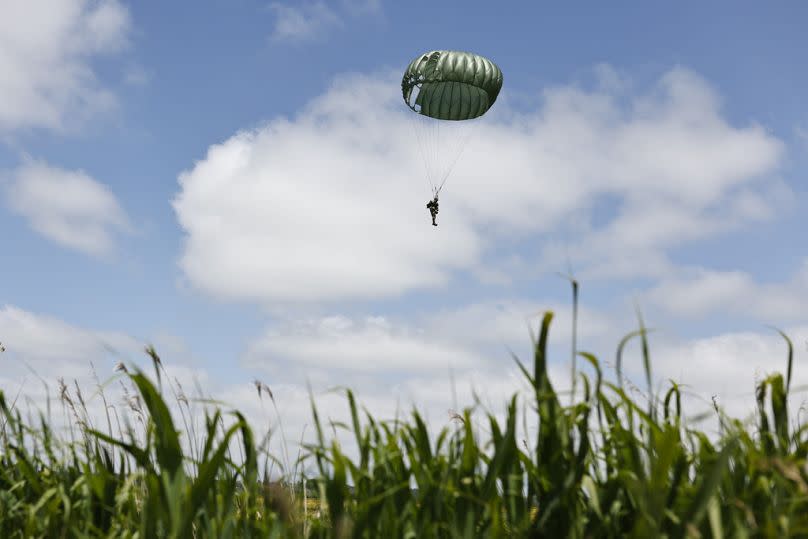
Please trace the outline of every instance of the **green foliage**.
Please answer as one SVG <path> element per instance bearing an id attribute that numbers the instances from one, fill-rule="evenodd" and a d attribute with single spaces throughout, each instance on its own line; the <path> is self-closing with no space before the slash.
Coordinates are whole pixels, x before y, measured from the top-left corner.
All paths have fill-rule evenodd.
<path id="1" fill-rule="evenodd" d="M 183 465 L 190 459 L 182 453 L 179 435 L 162 395 L 142 373 L 128 376 L 136 386 L 149 414 L 145 440 L 139 445 L 134 439 L 124 440 L 87 427 L 85 446 L 65 444 L 63 458 L 57 458 L 56 442 L 44 420 L 40 432 L 29 429 L 0 393 L 0 411 L 4 419 L 2 452 L 0 456 L 0 534 L 3 538 L 25 537 L 159 537 L 180 538 L 203 537 L 300 537 L 303 527 L 288 508 L 287 494 L 276 489 L 265 480 L 258 481 L 256 445 L 251 430 L 242 414 L 235 412 L 236 421 L 220 436 L 215 433 L 221 418 L 220 411 L 206 418 L 208 429 L 202 460 L 193 463 L 196 473 L 189 477 Z M 227 458 L 230 443 L 238 434 L 245 456 L 240 465 Z"/>
<path id="2" fill-rule="evenodd" d="M 681 386 L 672 381 L 661 400 L 653 397 L 646 327 L 621 340 L 617 356 L 617 385 L 604 380 L 598 359 L 588 352 L 577 353 L 595 376 L 573 371 L 581 383 L 582 399 L 564 407 L 548 375 L 547 341 L 553 314 L 545 313 L 534 346 L 532 370 L 514 358 L 530 386 L 529 403 L 512 396 L 503 419 L 466 409 L 434 437 L 420 413 L 414 409 L 407 420 L 378 421 L 346 390 L 351 425 L 333 425 L 349 432 L 356 448 L 346 452 L 336 438 L 327 441 L 313 397 L 312 408 L 316 437 L 298 461 L 314 461 L 317 471 L 305 496 L 314 499 L 313 506 L 304 506 L 299 482 L 270 483 L 265 465 L 262 478 L 257 464 L 262 450 L 245 418 L 236 411 L 228 427 L 220 410 L 205 415 L 206 430 L 200 445 L 185 455 L 181 436 L 196 434 L 177 430 L 161 388 L 159 356 L 149 348 L 159 378 L 157 387 L 143 373 L 126 374 L 145 407 L 142 437 L 131 429 L 114 437 L 109 419 L 106 434 L 90 426 L 84 404 L 67 401 L 80 432 L 69 441 L 58 440 L 43 416 L 37 428 L 28 425 L 0 391 L 0 537 L 226 538 L 231 537 L 403 537 L 408 538 L 549 537 L 808 537 L 808 426 L 791 423 L 788 406 L 793 354 L 790 340 L 786 377 L 775 372 L 757 384 L 757 429 L 750 433 L 741 421 L 727 418 L 716 405 L 722 436 L 716 440 L 689 426 L 682 415 Z M 641 405 L 628 395 L 622 375 L 622 353 L 626 343 L 639 336 L 648 391 Z M 535 417 L 534 438 L 522 440 L 519 433 L 520 408 L 523 422 Z M 234 445 L 241 451 L 237 460 L 230 453 Z"/>

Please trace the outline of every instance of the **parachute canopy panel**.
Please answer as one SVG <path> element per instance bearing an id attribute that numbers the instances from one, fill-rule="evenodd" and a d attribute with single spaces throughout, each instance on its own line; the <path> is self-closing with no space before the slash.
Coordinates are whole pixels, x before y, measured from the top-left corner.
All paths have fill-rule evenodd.
<path id="1" fill-rule="evenodd" d="M 413 111 L 423 115 L 442 120 L 466 120 L 476 118 L 484 114 L 494 103 L 502 87 L 503 75 L 498 66 L 486 58 L 475 54 L 459 51 L 431 51 L 413 60 L 405 71 L 402 81 L 402 91 L 404 100 Z"/>

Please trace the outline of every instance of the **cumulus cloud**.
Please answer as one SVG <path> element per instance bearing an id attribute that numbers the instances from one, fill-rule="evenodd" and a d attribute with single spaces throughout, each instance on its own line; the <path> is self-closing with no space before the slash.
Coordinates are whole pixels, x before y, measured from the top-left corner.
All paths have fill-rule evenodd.
<path id="1" fill-rule="evenodd" d="M 781 180 L 772 180 L 755 189 L 726 190 L 712 198 L 713 202 L 707 206 L 677 202 L 658 194 L 646 200 L 635 202 L 625 199 L 619 212 L 611 221 L 601 227 L 591 227 L 577 239 L 564 245 L 563 255 L 585 267 L 579 276 L 583 279 L 606 279 L 640 277 L 668 277 L 677 270 L 667 258 L 667 250 L 733 231 L 749 223 L 769 220 L 776 216 L 775 208 L 785 209 L 791 206 L 791 189 Z M 545 265 L 563 260 L 559 244 L 548 243 L 543 252 Z"/>
<path id="2" fill-rule="evenodd" d="M 704 79 L 684 68 L 675 68 L 662 77 L 653 92 L 632 98 L 629 107 L 617 108 L 617 98 L 561 89 L 549 90 L 548 95 L 561 94 L 548 100 L 547 114 L 568 118 L 557 132 L 542 134 L 545 140 L 555 140 L 560 153 L 576 170 L 569 176 L 576 184 L 585 186 L 578 208 L 570 210 L 578 221 L 577 237 L 563 244 L 549 242 L 542 251 L 542 259 L 553 265 L 568 257 L 584 267 L 581 278 L 656 277 L 668 273 L 672 268 L 665 254 L 666 249 L 731 231 L 747 223 L 774 218 L 776 209 L 789 205 L 791 189 L 774 175 L 785 151 L 785 145 L 758 125 L 734 127 L 721 116 L 720 98 Z M 590 210 L 604 195 L 613 197 L 616 209 L 613 218 L 596 226 L 591 224 Z M 573 153 L 581 158 L 576 164 Z"/>
<path id="3" fill-rule="evenodd" d="M 269 7 L 275 14 L 275 25 L 270 38 L 275 41 L 291 41 L 300 42 L 321 38 L 330 31 L 344 26 L 346 16 L 355 17 L 379 12 L 381 8 L 381 0 L 342 0 L 338 2 L 327 3 L 321 0 L 292 3 L 272 2 Z"/>
<path id="4" fill-rule="evenodd" d="M 153 74 L 141 66 L 136 64 L 128 66 L 124 71 L 123 79 L 126 84 L 133 86 L 143 86 L 148 85 L 152 78 Z"/>
<path id="5" fill-rule="evenodd" d="M 473 420 L 475 427 L 487 433 L 488 423 L 482 414 L 490 410 L 502 423 L 508 399 L 517 391 L 523 396 L 530 394 L 514 368 L 493 375 L 489 372 L 468 372 L 451 379 L 448 374 L 400 381 L 379 381 L 350 385 L 359 406 L 361 420 L 364 424 L 364 410 L 370 412 L 376 421 L 411 420 L 414 406 L 424 419 L 432 440 L 442 428 L 457 428 L 458 424 L 452 420 L 451 412 L 461 412 L 466 407 L 475 409 Z M 331 428 L 337 424 L 351 425 L 351 417 L 345 387 L 336 388 L 334 383 L 318 382 L 312 384 L 312 392 L 302 383 L 273 383 L 269 380 L 278 411 L 277 415 L 265 394 L 263 403 L 258 397 L 254 385 L 246 383 L 232 386 L 214 394 L 218 399 L 244 412 L 260 434 L 269 428 L 274 432 L 268 450 L 281 459 L 287 453 L 292 466 L 300 442 L 316 443 L 310 396 L 313 397 L 327 439 L 337 436 L 343 450 L 353 457 L 357 454 L 354 437 L 341 428 Z M 314 469 L 308 468 L 307 473 L 317 473 Z M 522 433 L 521 422 L 518 428 Z"/>
<path id="6" fill-rule="evenodd" d="M 119 0 L 68 0 L 56 2 L 45 0 L 7 0 L 3 2 L 3 16 L 0 20 L 0 73 L 7 74 L 0 79 L 0 132 L 33 127 L 59 130 L 72 129 L 74 121 L 79 121 L 94 113 L 108 109 L 116 103 L 113 94 L 98 82 L 91 65 L 94 58 L 120 51 L 126 44 L 131 23 L 128 9 Z"/>
<path id="7" fill-rule="evenodd" d="M 701 268 L 692 268 L 679 271 L 677 275 L 663 280 L 649 290 L 646 294 L 647 299 L 653 304 L 662 308 L 672 314 L 684 317 L 702 317 L 708 314 L 718 312 L 730 312 L 760 321 L 773 322 L 804 320 L 808 314 L 804 299 L 808 293 L 808 260 L 804 260 L 802 266 L 788 282 L 780 283 L 759 283 L 751 274 L 740 271 L 718 271 Z"/>
<path id="8" fill-rule="evenodd" d="M 122 381 L 115 368 L 118 363 L 141 369 L 154 379 L 151 361 L 144 352 L 144 342 L 123 332 L 82 327 L 47 314 L 28 311 L 13 305 L 0 306 L 0 338 L 5 349 L 0 356 L 3 367 L 0 376 L 0 389 L 24 416 L 36 418 L 38 412 L 50 414 L 51 425 L 58 431 L 75 427 L 76 414 L 104 431 L 108 429 L 107 414 L 100 393 L 101 384 L 107 403 L 115 409 L 109 413 L 122 423 L 127 415 L 134 424 L 130 398 L 137 393 L 133 385 Z M 163 382 L 169 406 L 177 412 L 178 403 L 171 392 L 180 390 L 177 381 L 185 390 L 189 399 L 194 398 L 194 388 L 198 386 L 210 391 L 221 389 L 214 387 L 205 370 L 197 368 L 181 339 L 167 335 L 157 335 L 152 341 L 160 354 L 171 359 L 164 362 Z M 75 411 L 61 397 L 63 391 L 72 400 Z M 203 423 L 204 418 L 200 409 L 197 422 Z"/>
<path id="9" fill-rule="evenodd" d="M 689 340 L 669 335 L 653 336 L 651 340 L 651 356 L 654 379 L 660 383 L 670 379 L 686 385 L 687 395 L 683 402 L 689 415 L 693 416 L 712 409 L 714 396 L 716 401 L 730 416 L 742 419 L 747 418 L 755 411 L 755 385 L 771 374 L 780 373 L 785 379 L 787 366 L 787 344 L 777 332 L 771 331 L 766 333 L 756 332 L 729 333 L 698 339 Z M 806 360 L 804 347 L 797 345 L 795 350 L 791 397 L 790 402 L 792 418 L 800 407 L 808 403 L 808 371 L 800 367 Z M 785 328 L 786 334 L 796 343 L 804 343 L 808 338 L 808 326 L 794 326 Z M 626 359 L 627 365 L 641 365 L 637 350 L 631 350 Z M 668 383 L 663 386 L 667 391 Z"/>
<path id="10" fill-rule="evenodd" d="M 474 355 L 468 348 L 452 346 L 418 334 L 405 324 L 385 323 L 379 316 L 356 320 L 335 316 L 320 320 L 317 325 L 300 323 L 280 335 L 280 342 L 290 343 L 290 335 L 307 334 L 314 344 L 290 355 L 306 369 L 285 368 L 279 373 L 268 364 L 256 365 L 272 393 L 280 416 L 276 416 L 265 395 L 260 400 L 247 370 L 241 370 L 243 381 L 224 383 L 211 376 L 197 358 L 191 357 L 183 340 L 166 334 L 153 340 L 168 375 L 162 378 L 168 406 L 175 412 L 178 428 L 187 429 L 186 423 L 180 423 L 179 402 L 172 392 L 181 390 L 191 401 L 192 416 L 185 419 L 201 428 L 205 421 L 202 407 L 192 401 L 196 397 L 208 398 L 243 411 L 260 436 L 268 428 L 275 432 L 270 448 L 277 457 L 282 455 L 284 443 L 294 451 L 303 434 L 305 441 L 312 441 L 309 382 L 324 422 L 350 420 L 344 390 L 334 390 L 334 386 L 347 386 L 354 390 L 361 403 L 380 420 L 408 414 L 414 405 L 426 416 L 433 431 L 450 424 L 449 410 L 475 405 L 475 395 L 500 416 L 509 395 L 525 388 L 512 365 L 508 368 L 458 368 L 452 380 L 442 354 Z M 143 343 L 125 333 L 80 327 L 51 316 L 8 305 L 0 308 L 0 335 L 6 349 L 0 358 L 4 365 L 0 388 L 26 414 L 26 408 L 45 411 L 49 405 L 59 411 L 60 383 L 65 382 L 69 395 L 78 406 L 76 384 L 80 387 L 91 421 L 106 431 L 104 404 L 96 390 L 98 382 L 108 382 L 118 361 L 139 367 L 153 377 L 149 359 L 143 353 Z M 382 364 L 377 367 L 355 363 L 346 367 L 335 364 L 333 358 L 345 357 L 350 361 L 351 353 L 339 344 L 360 335 L 365 352 L 373 352 L 372 359 Z M 106 401 L 116 408 L 115 414 L 131 416 L 130 400 L 121 383 L 105 384 Z M 245 359 L 257 360 L 271 339 L 267 336 L 254 342 Z M 69 409 L 67 418 L 54 413 L 55 428 L 66 427 L 72 421 Z M 444 364 L 443 372 L 426 364 L 430 358 Z M 408 352 L 412 352 L 409 365 L 394 362 Z M 325 359 L 324 351 L 329 344 L 334 345 L 331 362 Z M 279 423 L 283 422 L 285 440 L 281 438 Z M 389 377 L 397 369 L 407 374 Z M 129 386 L 128 396 L 137 393 Z"/>
<path id="11" fill-rule="evenodd" d="M 401 293 L 416 287 L 442 285 L 448 278 L 447 271 L 471 263 L 479 254 L 480 242 L 467 221 L 446 222 L 439 230 L 423 227 L 427 189 L 412 184 L 419 176 L 407 142 L 408 126 L 392 107 L 376 108 L 373 103 L 392 101 L 389 83 L 362 77 L 343 80 L 332 92 L 311 104 L 296 122 L 280 120 L 258 130 L 243 133 L 210 148 L 207 157 L 179 177 L 182 190 L 173 202 L 178 218 L 187 235 L 181 266 L 193 285 L 224 299 L 307 301 L 324 301 L 349 297 L 372 298 Z"/>
<path id="12" fill-rule="evenodd" d="M 276 18 L 275 27 L 272 34 L 273 40 L 303 40 L 315 38 L 323 32 L 333 26 L 342 26 L 342 21 L 338 14 L 324 2 L 320 1 L 297 7 L 293 7 L 277 2 L 270 4 L 270 8 L 275 12 Z"/>
<path id="13" fill-rule="evenodd" d="M 507 95 L 480 121 L 445 187 L 439 228 L 429 227 L 424 203 L 429 194 L 408 111 L 401 106 L 396 74 L 343 76 L 292 119 L 280 118 L 210 147 L 206 156 L 182 174 L 174 208 L 187 237 L 180 264 L 191 285 L 220 299 L 256 301 L 262 303 L 394 297 L 410 290 L 442 286 L 456 271 L 469 271 L 487 280 L 501 280 L 501 272 L 485 270 L 484 255 L 504 240 L 534 238 L 541 256 L 539 268 L 556 270 L 572 260 L 582 277 L 633 275 L 638 271 L 658 276 L 670 269 L 665 250 L 771 217 L 787 197 L 788 187 L 773 176 L 781 160 L 784 145 L 759 125 L 734 126 L 721 116 L 719 96 L 700 76 L 678 67 L 665 74 L 650 91 L 630 96 L 614 82 L 589 91 L 571 85 L 547 89 L 539 110 L 516 112 L 508 108 Z M 591 208 L 606 201 L 615 209 L 605 222 L 592 225 Z"/>
<path id="14" fill-rule="evenodd" d="M 794 131 L 795 135 L 805 149 L 808 149 L 808 129 L 801 127 L 795 127 Z"/>
<path id="15" fill-rule="evenodd" d="M 506 344 L 520 352 L 530 352 L 530 339 L 524 321 L 536 305 L 507 300 L 489 304 L 478 304 L 409 319 L 336 315 L 317 318 L 290 319 L 269 328 L 249 345 L 242 359 L 242 366 L 260 372 L 258 377 L 270 385 L 286 430 L 287 444 L 294 446 L 308 424 L 307 440 L 313 440 L 311 409 L 307 384 L 311 386 L 324 425 L 330 421 L 351 423 L 344 388 L 351 388 L 360 403 L 378 419 L 388 420 L 409 415 L 412 407 L 417 407 L 432 434 L 451 425 L 451 412 L 480 406 L 502 419 L 507 402 L 514 393 L 519 393 L 523 405 L 529 394 L 528 385 L 511 358 Z M 221 395 L 222 399 L 251 411 L 251 417 L 264 417 L 264 424 L 272 424 L 274 418 L 258 408 L 254 388 L 246 387 Z M 569 387 L 568 350 L 565 345 L 563 357 L 555 354 L 549 368 L 556 388 L 563 392 Z M 503 310 L 500 317 L 484 331 L 462 326 Z M 351 439 L 340 431 L 335 432 L 351 452 Z M 520 356 L 527 366 L 531 364 L 529 353 Z M 506 325 L 514 321 L 515 329 Z"/>
<path id="16" fill-rule="evenodd" d="M 453 309 L 441 309 L 437 313 L 424 316 L 423 324 L 431 334 L 441 335 L 450 340 L 477 345 L 507 346 L 512 349 L 524 349 L 529 346 L 531 330 L 535 336 L 540 326 L 542 315 L 547 311 L 552 311 L 554 315 L 549 338 L 549 343 L 568 345 L 571 338 L 572 306 L 551 302 L 526 301 L 522 300 L 504 298 L 500 300 L 474 303 Z M 618 332 L 624 329 L 618 325 L 619 320 L 585 306 L 579 306 L 578 317 L 578 342 L 589 342 L 593 345 L 611 344 Z"/>
<path id="17" fill-rule="evenodd" d="M 353 14 L 362 14 L 377 13 L 381 11 L 382 7 L 382 0 L 342 0 L 341 3 L 345 10 Z"/>
<path id="18" fill-rule="evenodd" d="M 365 373 L 372 372 L 399 373 L 403 371 L 412 373 L 437 370 L 447 372 L 449 367 L 472 367 L 480 361 L 474 354 L 460 347 L 432 338 L 427 339 L 406 328 L 394 327 L 385 317 L 370 317 L 360 320 L 353 320 L 344 316 L 332 316 L 319 319 L 298 321 L 283 328 L 271 330 L 248 349 L 247 358 L 248 364 L 257 365 L 264 362 L 286 361 L 299 368 L 359 371 Z"/>
<path id="19" fill-rule="evenodd" d="M 32 228 L 47 238 L 65 247 L 96 256 L 108 255 L 114 247 L 114 233 L 131 231 L 129 220 L 112 192 L 103 184 L 93 179 L 83 171 L 71 171 L 53 167 L 42 162 L 28 161 L 16 169 L 11 182 L 7 186 L 6 193 L 9 205 L 13 211 L 26 218 Z"/>
<path id="20" fill-rule="evenodd" d="M 494 355 L 486 351 L 486 344 L 527 342 L 526 334 L 515 335 L 510 322 L 500 328 L 495 315 L 488 326 L 480 325 L 462 335 L 451 330 L 503 309 L 479 304 L 456 309 L 455 318 L 436 329 L 427 325 L 435 319 L 425 317 L 417 321 L 375 321 L 376 325 L 384 326 L 384 333 L 409 334 L 409 343 L 418 342 L 421 354 L 442 353 L 446 342 L 470 355 L 477 355 L 481 361 L 442 372 L 414 359 L 409 369 L 403 367 L 385 344 L 372 339 L 363 340 L 363 350 L 347 351 L 339 344 L 348 336 L 361 333 L 370 321 L 346 317 L 327 317 L 319 320 L 321 326 L 330 326 L 328 331 L 312 332 L 313 321 L 302 321 L 256 339 L 245 357 L 247 367 L 260 369 L 272 389 L 285 423 L 289 443 L 294 444 L 306 425 L 311 426 L 309 395 L 303 380 L 310 381 L 323 421 L 351 421 L 343 391 L 332 388 L 349 387 L 375 416 L 389 419 L 406 414 L 413 404 L 428 417 L 432 433 L 450 424 L 448 411 L 473 406 L 479 397 L 483 406 L 501 417 L 506 401 L 517 392 L 522 402 L 530 398 L 527 386 L 502 345 Z M 662 332 L 651 335 L 651 357 L 654 389 L 667 391 L 671 379 L 683 385 L 683 413 L 691 420 L 713 409 L 713 400 L 732 417 L 746 419 L 755 409 L 754 391 L 756 383 L 776 372 L 784 374 L 786 369 L 786 342 L 775 332 L 728 333 L 699 339 L 688 339 Z M 560 347 L 564 324 L 561 320 L 553 324 L 550 334 L 554 341 L 549 370 L 552 382 L 565 400 L 571 382 L 565 347 Z M 625 349 L 623 371 L 632 396 L 643 403 L 645 386 L 638 341 L 633 339 Z M 274 340 L 289 343 L 288 336 L 305 334 L 316 342 L 315 347 L 304 347 L 295 353 L 293 362 L 286 363 L 252 353 Z M 807 402 L 808 374 L 798 366 L 806 361 L 803 349 L 797 346 L 795 353 L 791 401 L 793 415 Z M 255 389 L 246 386 L 221 397 L 252 411 L 253 417 L 261 417 L 255 398 Z M 601 320 L 600 328 L 590 335 L 582 334 L 582 340 L 608 332 L 603 341 L 614 347 L 622 334 L 605 329 L 610 323 L 603 313 L 593 312 L 588 317 Z M 391 359 L 390 370 L 353 364 L 351 357 L 372 357 L 384 366 L 389 355 Z M 786 332 L 797 344 L 808 340 L 808 326 L 786 327 Z M 602 369 L 607 379 L 615 380 L 614 362 L 611 355 L 600 355 Z M 709 420 L 698 426 L 713 435 L 717 434 L 717 423 L 713 414 Z M 348 367 L 336 366 L 336 359 L 347 358 Z M 330 348 L 335 352 L 328 358 L 321 352 Z M 579 368 L 587 373 L 591 370 L 581 361 Z M 512 311 L 521 313 L 522 309 L 513 302 Z M 453 313 L 446 312 L 441 314 L 451 320 Z M 305 367 L 294 370 L 294 361 Z M 530 364 L 529 358 L 522 355 L 522 360 Z"/>
<path id="21" fill-rule="evenodd" d="M 40 409 L 44 409 L 46 394 L 39 382 L 45 382 L 49 387 L 52 397 L 60 379 L 71 385 L 76 381 L 87 396 L 94 394 L 97 381 L 108 381 L 113 374 L 115 366 L 121 362 L 130 367 L 149 368 L 148 373 L 152 376 L 151 364 L 144 351 L 144 342 L 121 331 L 92 329 L 75 325 L 50 315 L 28 311 L 13 305 L 5 305 L 0 308 L 0 334 L 5 350 L 0 358 L 3 363 L 3 374 L 0 380 L 0 388 L 8 394 L 21 388 Z M 194 369 L 193 360 L 181 339 L 166 334 L 156 336 L 152 342 L 160 354 L 172 360 L 163 364 L 169 377 L 180 381 L 185 387 L 193 387 L 197 381 L 204 386 L 210 386 L 206 371 Z M 100 416 L 104 409 L 97 409 L 95 414 Z M 33 376 L 40 380 L 32 383 Z"/>
<path id="22" fill-rule="evenodd" d="M 0 333 L 7 349 L 3 357 L 6 375 L 11 368 L 20 371 L 18 360 L 28 363 L 35 371 L 52 376 L 79 376 L 79 370 L 86 372 L 90 361 L 104 361 L 108 358 L 125 357 L 140 347 L 135 340 L 121 333 L 114 332 L 92 331 L 77 327 L 51 316 L 37 314 L 6 304 L 0 311 Z"/>
<path id="23" fill-rule="evenodd" d="M 436 335 L 449 327 L 429 328 L 426 316 L 416 323 L 372 317 L 334 316 L 288 323 L 282 329 L 268 332 L 251 343 L 242 363 L 244 380 L 223 382 L 209 376 L 203 364 L 189 356 L 183 340 L 165 334 L 155 341 L 169 376 L 162 378 L 168 403 L 179 419 L 174 380 L 178 379 L 192 401 L 198 385 L 201 395 L 242 411 L 260 435 L 268 428 L 275 433 L 269 450 L 281 458 L 285 447 L 295 455 L 299 440 L 314 441 L 308 382 L 326 428 L 330 421 L 351 422 L 344 387 L 351 387 L 358 399 L 378 420 L 407 416 L 414 405 L 426 417 L 431 433 L 451 425 L 450 411 L 479 405 L 501 418 L 509 397 L 519 392 L 522 405 L 529 401 L 529 388 L 503 349 L 498 356 L 459 365 L 451 373 L 426 365 L 425 359 L 445 359 L 444 354 L 483 358 L 482 345 L 499 340 L 509 329 L 494 330 L 464 341 L 449 333 L 441 340 Z M 0 308 L 0 334 L 7 349 L 1 357 L 5 365 L 0 387 L 7 395 L 20 393 L 31 405 L 45 410 L 48 395 L 41 383 L 31 380 L 27 364 L 50 386 L 50 398 L 56 397 L 59 377 L 63 377 L 75 399 L 74 379 L 78 382 L 96 424 L 105 424 L 103 405 L 95 391 L 96 383 L 88 365 L 92 360 L 102 381 L 108 378 L 116 361 L 148 366 L 139 341 L 123 333 L 79 327 L 47 315 L 29 312 L 14 306 Z M 689 418 L 711 409 L 713 397 L 732 416 L 743 417 L 754 411 L 754 384 L 770 373 L 786 371 L 786 344 L 776 333 L 727 333 L 694 341 L 664 334 L 652 335 L 651 355 L 655 386 L 665 388 L 669 378 L 685 385 L 684 412 Z M 806 400 L 805 389 L 808 377 L 800 366 L 805 360 L 803 349 L 796 347 L 792 403 L 794 414 Z M 551 352 L 550 378 L 564 400 L 569 386 L 568 363 Z M 633 341 L 625 351 L 624 374 L 644 391 L 637 343 Z M 473 304 L 456 310 L 458 328 L 490 307 Z M 119 383 L 107 386 L 107 399 L 123 414 L 127 406 Z M 269 387 L 278 410 L 277 416 L 266 394 L 259 398 L 249 370 L 258 370 L 258 380 Z M 281 364 L 262 356 L 275 341 L 291 361 Z M 785 328 L 796 343 L 808 340 L 808 326 Z M 398 360 L 403 356 L 396 349 L 425 355 L 411 358 L 409 367 Z M 329 429 L 328 435 L 338 434 L 350 453 L 350 436 Z M 192 420 L 201 425 L 203 410 L 194 404 Z M 608 323 L 600 312 L 587 315 L 602 320 L 600 334 Z M 602 361 L 605 376 L 613 378 L 610 362 Z M 299 350 L 288 350 L 284 345 L 314 343 Z M 346 349 L 344 342 L 363 346 L 362 350 Z M 364 365 L 361 360 L 371 358 L 382 366 Z M 336 358 L 345 358 L 349 365 L 336 365 Z M 510 304 L 514 311 L 533 306 Z M 559 322 L 552 327 L 551 336 L 564 325 Z M 361 343 L 350 339 L 361 335 Z M 331 347 L 330 358 L 323 352 Z"/>
<path id="24" fill-rule="evenodd" d="M 528 302 L 504 298 L 498 301 L 480 302 L 409 317 L 332 315 L 315 318 L 289 318 L 272 324 L 249 344 L 242 359 L 245 367 L 262 371 L 277 383 L 301 382 L 304 377 L 321 384 L 361 386 L 373 388 L 382 380 L 387 384 L 439 378 L 449 382 L 448 373 L 453 372 L 464 378 L 477 375 L 499 378 L 516 369 L 511 352 L 529 365 L 532 356 L 531 335 L 537 335 L 541 315 L 549 309 L 554 312 L 549 341 L 551 362 L 554 369 L 565 370 L 569 365 L 572 314 L 570 307 L 552 303 Z M 578 347 L 589 351 L 610 353 L 626 327 L 619 320 L 582 306 L 579 310 Z M 568 371 L 563 378 L 568 381 Z"/>
<path id="25" fill-rule="evenodd" d="M 528 404 L 531 392 L 528 385 L 511 357 L 511 350 L 530 370 L 532 363 L 532 351 L 527 323 L 536 328 L 538 314 L 549 308 L 557 313 L 550 332 L 549 370 L 554 386 L 566 398 L 570 383 L 569 359 L 570 309 L 559 305 L 525 302 L 505 298 L 499 301 L 476 303 L 402 319 L 389 316 L 368 317 L 337 315 L 314 318 L 290 319 L 272 326 L 250 343 L 241 361 L 245 368 L 261 372 L 258 376 L 270 385 L 286 429 L 287 443 L 294 447 L 308 424 L 307 440 L 313 440 L 310 403 L 306 384 L 310 384 L 323 422 L 334 421 L 350 424 L 349 408 L 342 388 L 350 388 L 361 404 L 378 419 L 408 416 L 413 406 L 423 415 L 432 434 L 452 425 L 450 410 L 460 412 L 466 407 L 477 408 L 477 413 L 491 412 L 502 421 L 509 398 L 518 393 L 520 406 Z M 582 324 L 579 344 L 586 344 L 588 350 L 606 341 L 610 350 L 616 341 L 612 333 L 615 321 L 588 309 L 581 309 Z M 245 387 L 221 394 L 222 399 L 251 411 L 251 417 L 264 417 L 264 424 L 272 424 L 273 417 L 257 407 L 254 388 Z M 351 451 L 352 438 L 337 430 L 342 443 Z M 279 439 L 273 447 L 279 451 Z M 478 414 L 475 420 L 484 422 Z"/>
<path id="26" fill-rule="evenodd" d="M 0 356 L 3 367 L 0 377 L 0 391 L 4 392 L 8 403 L 12 403 L 25 417 L 36 418 L 39 412 L 43 413 L 57 432 L 67 428 L 76 416 L 62 408 L 61 394 L 64 390 L 73 400 L 79 414 L 84 415 L 76 388 L 77 384 L 85 403 L 87 415 L 95 425 L 106 424 L 103 406 L 96 392 L 98 381 L 109 379 L 116 361 L 127 361 L 135 354 L 142 355 L 138 342 L 121 332 L 93 330 L 79 327 L 52 316 L 27 311 L 12 305 L 0 306 L 0 334 L 5 350 Z M 120 406 L 122 401 L 116 387 L 109 387 L 110 396 L 116 393 L 115 404 Z"/>

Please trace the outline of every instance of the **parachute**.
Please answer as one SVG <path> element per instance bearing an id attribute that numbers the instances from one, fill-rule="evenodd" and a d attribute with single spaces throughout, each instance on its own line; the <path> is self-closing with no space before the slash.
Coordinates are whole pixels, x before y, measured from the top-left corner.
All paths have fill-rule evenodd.
<path id="1" fill-rule="evenodd" d="M 410 116 L 433 195 L 437 197 L 468 141 L 475 131 L 478 118 L 487 112 L 494 103 L 502 87 L 503 75 L 498 66 L 486 58 L 468 52 L 437 50 L 419 56 L 410 63 L 403 76 L 401 85 L 404 101 L 415 114 Z"/>

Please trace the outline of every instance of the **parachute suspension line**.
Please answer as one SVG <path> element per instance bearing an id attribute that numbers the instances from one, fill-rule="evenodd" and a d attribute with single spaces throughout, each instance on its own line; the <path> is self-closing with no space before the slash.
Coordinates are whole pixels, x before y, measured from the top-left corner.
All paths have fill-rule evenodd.
<path id="1" fill-rule="evenodd" d="M 411 125 L 417 141 L 418 150 L 423 162 L 425 175 L 433 191 L 434 191 L 434 185 L 433 178 L 434 174 L 433 169 L 434 158 L 432 152 L 434 145 L 431 141 L 430 134 L 428 128 L 417 124 L 422 121 L 419 117 L 410 117 Z"/>
<path id="2" fill-rule="evenodd" d="M 427 155 L 429 144 L 425 141 L 426 135 L 422 133 L 417 124 L 419 120 L 413 116 L 408 116 L 409 123 L 413 134 L 415 135 L 418 152 L 421 158 L 424 169 L 425 175 L 434 192 L 434 186 L 431 178 L 432 176 L 430 165 L 431 160 Z"/>
<path id="3" fill-rule="evenodd" d="M 439 156 L 441 152 L 439 123 L 416 112 L 416 114 L 408 116 L 409 123 L 416 140 L 419 153 L 423 163 L 425 174 L 429 183 L 431 191 L 434 197 L 437 190 L 436 182 L 441 175 Z M 420 85 L 415 88 L 420 89 Z"/>
<path id="4" fill-rule="evenodd" d="M 440 182 L 435 193 L 435 197 L 439 194 L 445 183 L 465 149 L 467 143 L 470 137 L 468 135 L 461 144 L 459 149 L 454 156 L 447 169 L 440 180 Z"/>
<path id="5" fill-rule="evenodd" d="M 467 120 L 464 129 L 468 130 L 461 139 L 461 136 L 457 147 L 452 152 L 454 156 L 449 165 L 440 178 L 440 182 L 436 190 L 433 188 L 434 194 L 437 197 L 447 180 L 455 166 L 464 152 L 468 142 L 472 139 L 480 125 L 480 119 Z"/>
<path id="6" fill-rule="evenodd" d="M 491 60 L 469 52 L 446 50 L 433 50 L 417 56 L 406 68 L 401 81 L 402 96 L 406 104 L 419 118 L 412 117 L 413 125 L 429 183 L 435 196 L 441 191 L 469 140 L 471 132 L 454 133 L 456 128 L 483 115 L 494 104 L 502 87 L 502 72 Z M 472 132 L 478 127 L 472 124 Z M 458 137 L 461 133 L 468 136 Z"/>
<path id="7" fill-rule="evenodd" d="M 481 119 L 473 119 L 460 122 L 448 120 L 437 120 L 417 113 L 409 116 L 409 122 L 415 139 L 418 145 L 418 151 L 423 161 L 424 169 L 433 197 L 438 195 L 465 151 L 466 146 L 475 136 L 479 128 Z"/>
<path id="8" fill-rule="evenodd" d="M 406 104 L 416 115 L 411 118 L 413 131 L 419 147 L 419 152 L 424 162 L 424 168 L 433 196 L 437 197 L 454 169 L 479 124 L 474 121 L 485 113 L 495 101 L 502 87 L 502 72 L 492 61 L 475 54 L 461 51 L 437 50 L 421 54 L 412 61 L 404 72 L 401 83 L 402 95 Z"/>

